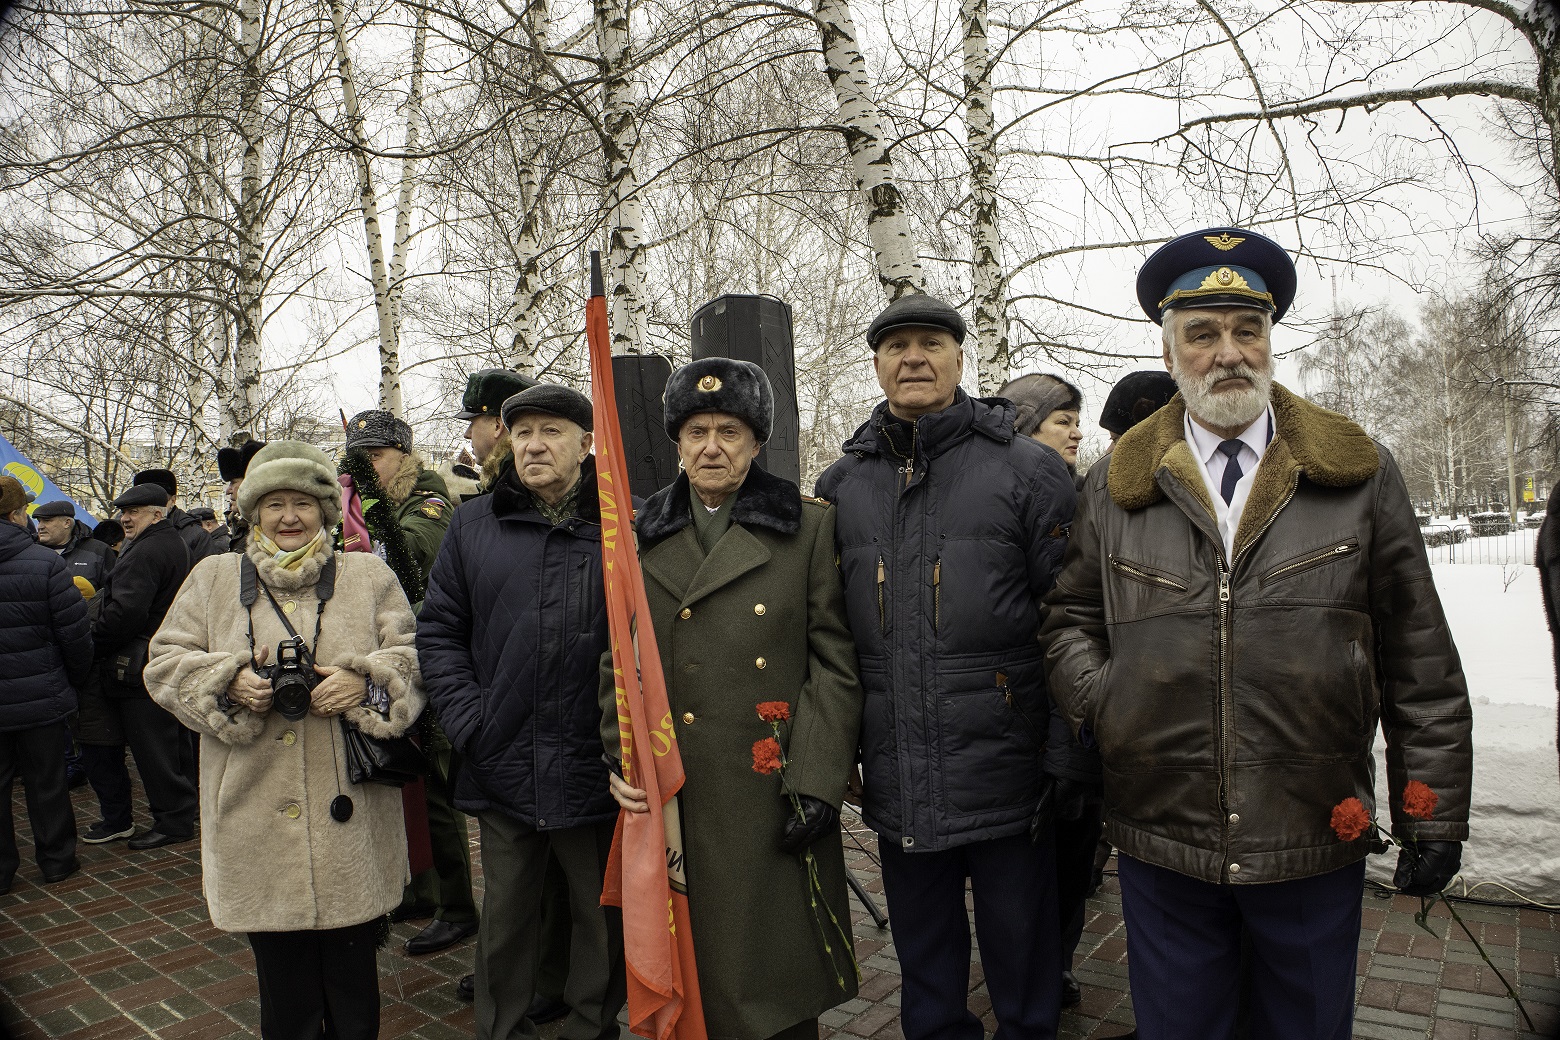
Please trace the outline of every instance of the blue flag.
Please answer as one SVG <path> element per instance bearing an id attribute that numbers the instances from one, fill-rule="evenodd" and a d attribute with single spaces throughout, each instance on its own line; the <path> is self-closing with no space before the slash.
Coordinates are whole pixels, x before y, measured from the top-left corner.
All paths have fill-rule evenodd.
<path id="1" fill-rule="evenodd" d="M 34 505 L 29 507 L 29 514 L 36 504 L 61 500 L 71 502 L 75 509 L 77 517 L 89 526 L 96 526 L 97 520 L 72 498 L 61 491 L 54 483 L 41 473 L 33 463 L 19 452 L 4 436 L 0 434 L 0 471 L 17 479 L 34 498 Z"/>

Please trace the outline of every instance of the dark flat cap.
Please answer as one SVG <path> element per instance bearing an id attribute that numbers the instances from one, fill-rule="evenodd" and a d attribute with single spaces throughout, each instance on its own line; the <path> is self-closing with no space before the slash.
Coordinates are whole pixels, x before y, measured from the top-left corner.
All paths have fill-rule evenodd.
<path id="1" fill-rule="evenodd" d="M 136 473 L 132 480 L 132 487 L 148 484 L 152 484 L 163 488 L 169 497 L 177 496 L 178 492 L 178 485 L 176 475 L 169 469 L 148 469 Z"/>
<path id="2" fill-rule="evenodd" d="M 38 505 L 33 511 L 32 516 L 38 520 L 55 517 L 75 517 L 75 507 L 70 501 L 58 500 Z"/>
<path id="3" fill-rule="evenodd" d="M 125 533 L 123 527 L 117 520 L 105 519 L 97 524 L 93 529 L 92 537 L 103 544 L 113 546 L 124 540 Z"/>
<path id="4" fill-rule="evenodd" d="M 409 453 L 413 450 L 413 432 L 410 426 L 387 410 L 367 410 L 354 415 L 347 423 L 345 448 L 349 450 L 379 447 L 391 447 Z"/>
<path id="5" fill-rule="evenodd" d="M 477 371 L 469 376 L 462 400 L 462 408 L 455 418 L 469 420 L 484 416 L 501 417 L 502 407 L 507 399 L 532 387 L 540 385 L 537 381 L 515 371 L 499 368 L 490 368 Z"/>
<path id="6" fill-rule="evenodd" d="M 667 381 L 663 399 L 666 432 L 674 440 L 679 439 L 680 431 L 689 418 L 699 413 L 718 412 L 739 416 L 752 429 L 759 443 L 767 442 L 772 432 L 774 413 L 774 396 L 771 382 L 761 367 L 750 362 L 722 357 L 712 357 L 695 361 L 674 371 Z"/>
<path id="7" fill-rule="evenodd" d="M 1128 374 L 1113 387 L 1104 404 L 1099 419 L 1099 425 L 1118 437 L 1165 405 L 1177 393 L 1178 387 L 1168 372 L 1161 370 L 1145 370 Z"/>
<path id="8" fill-rule="evenodd" d="M 869 327 L 867 335 L 869 346 L 875 351 L 884 335 L 891 330 L 909 326 L 928 327 L 947 331 L 961 346 L 966 334 L 966 324 L 957 310 L 943 301 L 927 295 L 917 293 L 902 297 L 888 305 L 874 320 Z"/>
<path id="9" fill-rule="evenodd" d="M 214 510 L 209 507 L 199 506 L 187 510 L 187 514 L 194 519 L 201 522 L 208 521 L 214 521 L 216 517 Z"/>
<path id="10" fill-rule="evenodd" d="M 1136 289 L 1140 306 L 1153 321 L 1162 324 L 1164 311 L 1177 308 L 1242 306 L 1270 311 L 1275 322 L 1281 320 L 1295 297 L 1297 277 L 1293 261 L 1285 249 L 1273 240 L 1244 228 L 1216 227 L 1185 234 L 1158 248 L 1147 260 L 1138 274 Z"/>
<path id="11" fill-rule="evenodd" d="M 537 411 L 562 417 L 575 423 L 588 432 L 593 430 L 593 412 L 591 400 L 577 391 L 564 386 L 549 384 L 539 384 L 506 398 L 502 406 L 502 418 L 506 426 L 512 425 L 516 416 L 524 411 Z"/>
<path id="12" fill-rule="evenodd" d="M 18 509 L 24 508 L 34 498 L 16 478 L 8 474 L 0 474 L 0 516 L 6 516 Z"/>
<path id="13" fill-rule="evenodd" d="M 122 510 L 140 506 L 166 507 L 170 497 L 165 488 L 155 483 L 141 483 L 132 487 L 112 502 L 114 508 Z"/>
<path id="14" fill-rule="evenodd" d="M 221 478 L 225 483 L 243 478 L 254 455 L 265 446 L 266 442 L 257 440 L 249 440 L 239 447 L 222 447 L 217 454 L 217 464 Z"/>

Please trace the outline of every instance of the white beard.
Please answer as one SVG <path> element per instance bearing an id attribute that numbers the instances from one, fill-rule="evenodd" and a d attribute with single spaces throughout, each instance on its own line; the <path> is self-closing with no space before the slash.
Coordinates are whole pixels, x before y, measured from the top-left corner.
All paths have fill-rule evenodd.
<path id="1" fill-rule="evenodd" d="M 1264 413 L 1269 404 L 1272 379 L 1271 365 L 1260 371 L 1243 362 L 1231 367 L 1214 366 L 1204 376 L 1194 376 L 1184 371 L 1172 351 L 1172 375 L 1181 392 L 1188 411 L 1207 425 L 1225 429 L 1236 429 L 1248 426 Z M 1245 377 L 1251 385 L 1243 389 L 1227 388 L 1216 392 L 1213 388 L 1218 382 L 1233 377 Z"/>

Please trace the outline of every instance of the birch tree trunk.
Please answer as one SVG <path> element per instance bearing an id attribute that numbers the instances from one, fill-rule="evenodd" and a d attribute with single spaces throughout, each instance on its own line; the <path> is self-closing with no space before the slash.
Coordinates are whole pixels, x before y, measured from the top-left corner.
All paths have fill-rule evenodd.
<path id="1" fill-rule="evenodd" d="M 236 429 L 253 429 L 259 409 L 264 272 L 263 265 L 264 207 L 262 201 L 262 174 L 264 131 L 262 103 L 261 32 L 265 0 L 239 0 L 240 35 L 239 64 L 241 82 L 238 126 L 243 148 L 237 233 L 239 254 L 233 388 L 224 423 L 232 422 Z"/>
<path id="2" fill-rule="evenodd" d="M 402 327 L 402 301 L 406 271 L 416 175 L 416 162 L 413 157 L 419 148 L 422 118 L 423 82 L 428 24 L 427 6 L 417 5 L 406 113 L 406 130 L 396 211 L 395 234 L 389 269 L 389 298 L 392 324 L 396 344 L 399 344 Z"/>
<path id="3" fill-rule="evenodd" d="M 895 180 L 882 115 L 876 103 L 856 34 L 847 0 L 814 0 L 814 12 L 820 31 L 826 73 L 835 92 L 840 119 L 857 186 L 867 207 L 867 227 L 877 263 L 879 280 L 890 302 L 910 293 L 925 292 L 924 276 L 919 259 L 919 244 L 910 223 L 908 210 Z"/>
<path id="4" fill-rule="evenodd" d="M 331 0 L 329 7 L 334 31 L 343 98 L 358 179 L 360 209 L 363 217 L 378 324 L 381 377 L 380 384 L 380 407 L 399 417 L 403 416 L 400 360 L 396 324 L 392 310 L 390 288 L 366 139 L 344 27 L 345 14 L 340 0 Z"/>
<path id="5" fill-rule="evenodd" d="M 992 124 L 992 93 L 987 0 L 962 0 L 965 118 L 970 170 L 972 256 L 978 393 L 992 397 L 1008 378 L 1010 365 L 1005 292 L 995 187 L 996 158 Z"/>
<path id="6" fill-rule="evenodd" d="M 508 311 L 510 339 L 509 367 L 534 379 L 538 367 L 536 314 L 544 291 L 539 264 L 541 211 L 539 192 L 540 179 L 534 155 L 543 134 L 539 106 L 532 102 L 524 106 L 521 116 L 522 140 L 526 153 L 518 164 L 519 188 L 524 211 L 515 248 L 517 276 Z M 550 29 L 550 12 L 547 0 L 532 0 L 527 8 L 532 44 L 540 60 L 545 55 Z M 530 67 L 539 69 L 542 62 L 538 60 Z"/>
<path id="7" fill-rule="evenodd" d="M 603 145 L 608 171 L 608 198 L 612 222 L 609 241 L 608 264 L 613 282 L 611 304 L 612 353 L 617 354 L 642 354 L 648 333 L 642 237 L 643 217 L 635 160 L 639 142 L 635 91 L 629 75 L 634 67 L 628 0 L 594 0 L 594 19 L 598 45 L 603 61 Z"/>

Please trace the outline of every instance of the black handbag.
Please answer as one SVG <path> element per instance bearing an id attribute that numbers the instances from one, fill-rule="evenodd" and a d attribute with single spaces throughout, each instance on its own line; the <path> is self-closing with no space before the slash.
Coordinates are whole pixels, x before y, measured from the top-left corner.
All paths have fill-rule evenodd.
<path id="1" fill-rule="evenodd" d="M 113 682 L 122 688 L 138 690 L 143 687 L 143 674 L 149 654 L 149 637 L 137 636 L 108 658 L 109 673 Z"/>
<path id="2" fill-rule="evenodd" d="M 345 751 L 345 763 L 348 779 L 352 784 L 376 783 L 400 788 L 427 775 L 427 762 L 421 750 L 409 737 L 379 738 L 364 733 L 342 717 L 340 721 Z"/>

